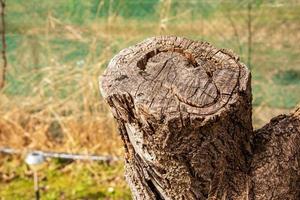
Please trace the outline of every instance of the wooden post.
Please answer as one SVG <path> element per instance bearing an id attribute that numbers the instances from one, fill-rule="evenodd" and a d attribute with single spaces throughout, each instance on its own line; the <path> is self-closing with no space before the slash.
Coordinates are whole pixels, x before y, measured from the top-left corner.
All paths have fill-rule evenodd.
<path id="1" fill-rule="evenodd" d="M 34 186 L 35 196 L 35 200 L 40 200 L 39 184 L 38 172 L 34 170 L 33 172 L 34 180 Z"/>
<path id="2" fill-rule="evenodd" d="M 248 200 L 255 183 L 251 178 L 252 141 L 254 136 L 252 128 L 251 109 L 251 88 L 250 73 L 246 66 L 240 62 L 238 57 L 228 50 L 218 49 L 205 42 L 192 41 L 185 38 L 170 36 L 150 38 L 136 45 L 123 50 L 113 58 L 101 79 L 101 93 L 109 105 L 114 116 L 117 121 L 125 149 L 125 177 L 131 189 L 134 199 L 142 200 L 163 199 L 167 200 L 180 199 L 194 200 L 203 199 L 243 199 Z"/>

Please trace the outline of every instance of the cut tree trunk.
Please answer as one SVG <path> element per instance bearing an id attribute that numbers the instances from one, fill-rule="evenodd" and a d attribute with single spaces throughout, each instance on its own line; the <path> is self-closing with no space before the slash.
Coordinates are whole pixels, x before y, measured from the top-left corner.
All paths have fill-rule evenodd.
<path id="1" fill-rule="evenodd" d="M 225 199 L 283 199 L 299 199 L 300 178 L 299 171 L 299 115 L 285 117 L 276 121 L 254 133 L 252 128 L 251 85 L 250 73 L 246 66 L 240 62 L 238 57 L 228 50 L 216 48 L 205 42 L 192 41 L 185 38 L 169 36 L 148 39 L 136 45 L 123 50 L 113 58 L 101 79 L 101 91 L 103 96 L 108 103 L 114 116 L 117 121 L 125 149 L 125 177 L 131 189 L 134 199 L 142 200 L 163 199 L 167 200 L 180 199 Z"/>

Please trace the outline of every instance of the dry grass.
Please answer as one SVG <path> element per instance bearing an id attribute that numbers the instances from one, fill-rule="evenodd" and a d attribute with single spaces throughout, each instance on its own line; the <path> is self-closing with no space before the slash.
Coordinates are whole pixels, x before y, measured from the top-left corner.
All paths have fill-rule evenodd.
<path id="1" fill-rule="evenodd" d="M 233 27 L 228 20 L 224 17 L 224 13 L 219 13 L 216 17 L 205 20 L 200 18 L 190 21 L 189 11 L 180 15 L 171 17 L 165 13 L 160 16 L 159 21 L 148 21 L 144 23 L 133 19 L 129 20 L 114 15 L 107 20 L 94 21 L 83 26 L 66 24 L 48 13 L 45 26 L 32 27 L 27 30 L 23 30 L 23 34 L 27 36 L 18 47 L 15 52 L 20 68 L 16 69 L 11 65 L 9 66 L 11 74 L 24 82 L 30 91 L 25 96 L 0 93 L 1 104 L 0 109 L 0 145 L 18 148 L 30 148 L 48 150 L 75 152 L 85 152 L 120 155 L 122 151 L 121 144 L 116 132 L 116 128 L 109 112 L 98 91 L 98 77 L 102 72 L 109 60 L 117 51 L 146 37 L 160 34 L 181 35 L 197 39 L 206 39 L 220 46 L 224 44 L 231 47 L 241 54 L 242 58 L 245 58 L 245 52 L 239 52 L 240 43 L 246 45 L 247 37 L 245 18 L 237 21 L 237 26 Z M 83 60 L 75 62 L 62 62 L 62 54 L 53 48 L 51 41 L 56 38 L 87 45 L 88 52 Z M 268 48 L 281 49 L 282 34 L 287 33 L 278 31 L 273 33 L 274 24 L 262 25 L 257 24 L 255 34 L 258 42 L 266 41 Z M 261 125 L 277 113 L 272 107 L 272 112 L 263 112 L 270 107 L 262 104 L 255 108 L 254 117 L 256 127 Z M 299 24 L 290 22 L 283 25 L 283 30 L 294 30 Z M 296 36 L 288 39 L 289 44 L 296 43 L 300 39 Z M 253 69 L 253 73 L 265 73 L 264 69 L 258 67 Z M 259 55 L 255 58 L 257 63 L 267 62 L 267 60 L 258 60 L 266 58 Z M 57 50 L 66 53 L 75 49 L 65 49 L 61 48 Z M 168 0 L 162 9 L 170 11 Z M 102 45 L 101 53 L 96 53 L 98 44 Z M 233 17 L 238 14 L 244 17 L 245 13 L 232 13 Z M 262 82 L 254 78 L 254 84 Z M 287 109 L 277 108 L 280 112 Z M 271 34 L 272 38 L 265 41 Z M 240 35 L 235 34 L 235 28 Z M 35 67 L 40 64 L 43 67 Z M 40 77 L 37 82 L 36 76 Z M 266 75 L 267 79 L 271 79 Z"/>
<path id="2" fill-rule="evenodd" d="M 0 142 L 1 146 L 10 146 L 16 148 L 33 148 L 37 149 L 76 152 L 88 151 L 92 153 L 116 154 L 120 155 L 120 142 L 117 136 L 114 123 L 112 118 L 98 93 L 98 89 L 97 82 L 87 75 L 83 73 L 77 83 L 80 84 L 79 89 L 64 99 L 55 96 L 55 90 L 59 90 L 70 79 L 77 79 L 71 75 L 77 75 L 72 70 L 62 73 L 59 69 L 56 71 L 49 67 L 51 73 L 42 81 L 47 81 L 53 89 L 54 96 L 46 96 L 42 85 L 36 86 L 33 90 L 38 95 L 31 97 L 9 97 L 5 95 L 1 94 L 1 102 L 5 102 L 1 104 L 0 131 Z"/>

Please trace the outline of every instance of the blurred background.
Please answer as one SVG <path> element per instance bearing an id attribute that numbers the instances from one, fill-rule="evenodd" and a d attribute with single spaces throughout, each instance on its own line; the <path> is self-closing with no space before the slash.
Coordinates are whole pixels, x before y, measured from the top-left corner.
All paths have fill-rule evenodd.
<path id="1" fill-rule="evenodd" d="M 252 72 L 253 108 L 253 121 L 255 129 L 261 127 L 276 115 L 291 112 L 300 102 L 300 0 L 84 0 L 47 1 L 35 0 L 7 0 L 5 10 L 5 26 L 0 29 L 5 31 L 6 50 L 1 55 L 5 54 L 7 58 L 6 70 L 2 58 L 0 65 L 0 74 L 6 74 L 5 85 L 0 90 L 0 147 L 10 147 L 26 151 L 31 149 L 47 151 L 122 156 L 123 150 L 113 119 L 99 92 L 98 79 L 112 57 L 122 49 L 151 36 L 160 35 L 171 35 L 184 36 L 191 39 L 208 41 L 219 48 L 228 48 L 235 51 Z M 131 199 L 129 190 L 123 178 L 123 161 L 111 163 L 69 161 L 58 159 L 50 159 L 40 173 L 41 199 Z M 11 156 L 12 155 L 0 154 L 0 199 L 30 199 L 34 197 L 32 178 L 32 173 L 23 161 L 24 154 Z"/>

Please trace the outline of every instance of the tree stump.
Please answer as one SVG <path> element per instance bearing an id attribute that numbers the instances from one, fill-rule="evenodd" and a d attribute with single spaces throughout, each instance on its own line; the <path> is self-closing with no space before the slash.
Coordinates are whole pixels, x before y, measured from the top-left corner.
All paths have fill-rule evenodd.
<path id="1" fill-rule="evenodd" d="M 100 85 L 102 94 L 109 105 L 114 116 L 117 121 L 125 149 L 125 177 L 131 189 L 134 199 L 143 200 L 162 199 L 166 200 L 185 199 L 190 200 L 201 199 L 272 199 L 272 196 L 263 194 L 276 194 L 277 199 L 290 192 L 292 200 L 299 196 L 299 190 L 294 188 L 299 186 L 299 146 L 299 129 L 295 130 L 297 133 L 285 140 L 285 138 L 275 139 L 266 135 L 264 129 L 254 134 L 252 129 L 251 84 L 251 78 L 250 73 L 246 66 L 240 62 L 238 57 L 229 50 L 218 49 L 205 42 L 192 41 L 185 38 L 170 36 L 150 38 L 136 45 L 123 50 L 113 58 L 101 79 Z M 264 180 L 272 181 L 279 177 L 284 178 L 271 186 L 276 187 L 282 183 L 285 188 L 277 192 L 275 187 L 271 193 Z M 284 165 L 279 161 L 273 162 L 278 152 L 274 148 L 273 144 L 277 144 L 282 151 L 287 151 L 279 158 L 285 160 Z M 279 164 L 289 171 L 284 174 L 277 173 L 268 168 Z M 286 161 L 292 154 L 296 158 L 292 161 Z M 294 191 L 286 191 L 287 187 Z M 263 148 L 260 141 L 264 140 Z M 292 141 L 294 146 L 289 148 Z"/>

